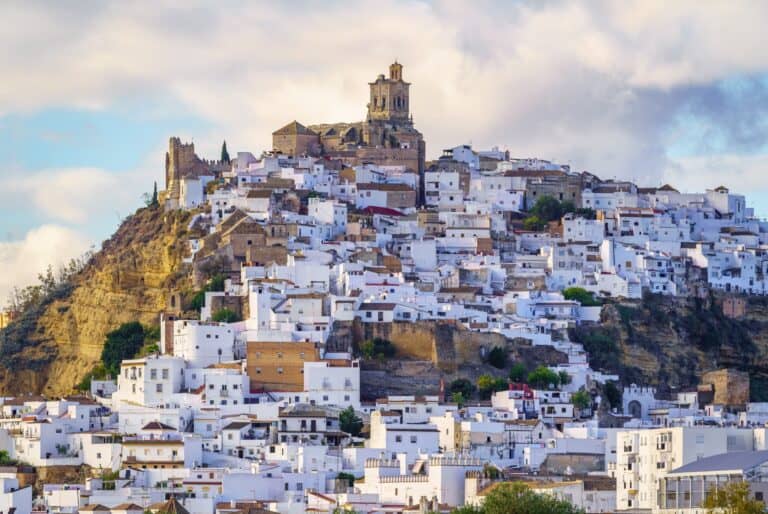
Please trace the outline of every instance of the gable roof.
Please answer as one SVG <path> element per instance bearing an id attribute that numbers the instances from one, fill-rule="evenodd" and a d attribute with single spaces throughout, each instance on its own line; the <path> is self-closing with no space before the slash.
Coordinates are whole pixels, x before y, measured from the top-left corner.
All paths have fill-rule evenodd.
<path id="1" fill-rule="evenodd" d="M 768 450 L 760 451 L 741 451 L 725 453 L 703 458 L 670 471 L 668 475 L 699 473 L 720 473 L 726 471 L 732 471 L 743 472 L 753 468 L 762 464 L 768 460 Z"/>
<path id="2" fill-rule="evenodd" d="M 182 505 L 178 501 L 175 497 L 173 497 L 163 503 L 155 504 L 149 507 L 149 509 L 163 514 L 190 514 L 188 510 Z"/>
<path id="3" fill-rule="evenodd" d="M 171 430 L 176 431 L 175 427 L 162 423 L 158 421 L 153 421 L 146 424 L 141 430 Z"/>
<path id="4" fill-rule="evenodd" d="M 317 135 L 317 134 L 300 123 L 295 120 L 272 133 L 274 135 Z"/>

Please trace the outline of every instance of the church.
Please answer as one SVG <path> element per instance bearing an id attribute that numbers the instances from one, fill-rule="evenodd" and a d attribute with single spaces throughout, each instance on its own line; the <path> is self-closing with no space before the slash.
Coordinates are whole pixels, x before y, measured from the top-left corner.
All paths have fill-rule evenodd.
<path id="1" fill-rule="evenodd" d="M 305 126 L 295 120 L 273 133 L 273 150 L 291 156 L 310 155 L 317 156 L 322 155 L 338 159 L 351 166 L 369 163 L 385 166 L 403 166 L 408 170 L 423 177 L 425 160 L 425 144 L 422 134 L 415 129 L 410 111 L 410 83 L 403 80 L 403 65 L 395 61 L 389 68 L 389 76 L 379 75 L 374 82 L 369 83 L 369 97 L 366 119 L 358 122 L 323 124 Z"/>

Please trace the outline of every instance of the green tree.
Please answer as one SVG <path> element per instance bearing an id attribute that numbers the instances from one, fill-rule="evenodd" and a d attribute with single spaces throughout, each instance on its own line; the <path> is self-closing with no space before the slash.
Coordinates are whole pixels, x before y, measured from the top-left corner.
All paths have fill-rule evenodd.
<path id="1" fill-rule="evenodd" d="M 138 322 L 135 321 L 123 324 L 115 330 L 108 333 L 106 339 L 102 352 L 101 359 L 106 371 L 113 376 L 118 376 L 120 369 L 120 363 L 125 359 L 133 358 L 138 352 L 144 344 L 144 327 Z"/>
<path id="2" fill-rule="evenodd" d="M 581 411 L 586 409 L 591 406 L 592 400 L 590 395 L 587 391 L 583 390 L 579 390 L 571 396 L 571 402 L 573 406 Z"/>
<path id="3" fill-rule="evenodd" d="M 221 308 L 213 313 L 211 317 L 212 321 L 216 322 L 231 323 L 241 321 L 241 317 L 234 311 L 230 309 L 226 308 Z"/>
<path id="4" fill-rule="evenodd" d="M 223 292 L 225 289 L 225 277 L 222 273 L 218 273 L 213 275 L 209 281 L 207 285 L 207 291 L 216 292 Z"/>
<path id="5" fill-rule="evenodd" d="M 146 326 L 144 328 L 144 335 L 145 343 L 155 343 L 160 341 L 161 337 L 160 327 L 159 323 L 154 325 Z"/>
<path id="6" fill-rule="evenodd" d="M 1 466 L 12 464 L 16 462 L 14 460 L 10 458 L 9 452 L 5 450 L 0 450 L 0 465 L 3 465 Z"/>
<path id="7" fill-rule="evenodd" d="M 452 394 L 459 393 L 462 395 L 465 400 L 468 400 L 472 395 L 475 389 L 475 386 L 468 379 L 464 378 L 453 380 L 449 386 L 449 390 Z"/>
<path id="8" fill-rule="evenodd" d="M 596 213 L 594 209 L 588 208 L 577 208 L 572 212 L 578 216 L 580 216 L 585 219 L 594 220 L 596 219 Z"/>
<path id="9" fill-rule="evenodd" d="M 489 364 L 498 369 L 502 369 L 506 367 L 507 361 L 507 354 L 506 350 L 498 346 L 494 346 L 490 351 L 487 359 Z"/>
<path id="10" fill-rule="evenodd" d="M 457 405 L 459 409 L 463 408 L 464 404 L 465 406 L 466 399 L 462 393 L 458 391 L 451 394 L 451 401 Z"/>
<path id="11" fill-rule="evenodd" d="M 229 164 L 231 163 L 230 157 L 227 148 L 226 141 L 224 141 L 222 147 L 221 152 L 221 156 L 220 160 L 224 163 Z"/>
<path id="12" fill-rule="evenodd" d="M 508 382 L 503 378 L 498 378 L 485 374 L 478 377 L 477 386 L 481 399 L 485 400 L 489 399 L 494 392 L 503 390 L 508 387 Z"/>
<path id="13" fill-rule="evenodd" d="M 199 312 L 205 304 L 205 292 L 222 292 L 225 288 L 225 276 L 221 273 L 215 273 L 208 281 L 201 290 L 195 292 L 190 301 L 189 308 L 192 310 Z"/>
<path id="14" fill-rule="evenodd" d="M 484 503 L 480 506 L 467 505 L 453 510 L 453 514 L 576 514 L 583 513 L 583 510 L 579 509 L 570 503 L 548 495 L 538 494 L 530 490 L 525 484 L 518 482 L 506 482 L 494 487 L 485 497 Z"/>
<path id="15" fill-rule="evenodd" d="M 563 213 L 562 206 L 558 200 L 550 196 L 540 196 L 537 200 L 533 207 L 530 210 L 530 214 L 539 218 L 544 222 L 556 221 L 560 219 Z"/>
<path id="16" fill-rule="evenodd" d="M 761 501 L 750 497 L 749 483 L 745 481 L 739 482 L 731 482 L 710 491 L 701 506 L 706 509 L 708 513 L 727 514 L 756 514 L 765 512 L 765 504 Z"/>
<path id="17" fill-rule="evenodd" d="M 541 231 L 546 227 L 547 223 L 537 216 L 533 215 L 526 218 L 523 222 L 523 226 L 525 230 L 532 231 Z"/>
<path id="18" fill-rule="evenodd" d="M 572 213 L 576 211 L 576 207 L 573 201 L 569 200 L 565 200 L 561 202 L 560 203 L 560 216 L 562 216 L 568 213 Z"/>
<path id="19" fill-rule="evenodd" d="M 595 299 L 593 293 L 586 290 L 586 289 L 579 287 L 570 287 L 562 290 L 563 297 L 567 300 L 571 300 L 578 301 L 583 306 L 600 306 L 601 302 Z"/>
<path id="20" fill-rule="evenodd" d="M 345 472 L 339 472 L 337 475 L 336 480 L 346 480 L 348 484 L 349 488 L 350 487 L 354 486 L 355 477 L 353 474 Z"/>
<path id="21" fill-rule="evenodd" d="M 561 385 L 566 385 L 571 383 L 572 379 L 570 375 L 567 371 L 563 370 L 558 373 L 559 377 L 559 381 Z"/>
<path id="22" fill-rule="evenodd" d="M 157 183 L 158 182 L 154 181 L 153 192 L 150 205 L 152 207 L 156 207 L 159 205 L 158 196 L 158 192 Z"/>
<path id="23" fill-rule="evenodd" d="M 509 378 L 511 382 L 517 383 L 521 383 L 525 381 L 528 373 L 527 367 L 521 362 L 516 362 L 518 363 L 513 364 L 509 372 Z"/>
<path id="24" fill-rule="evenodd" d="M 609 381 L 604 384 L 603 389 L 603 394 L 610 408 L 619 408 L 622 404 L 622 394 L 619 390 L 615 382 Z"/>
<path id="25" fill-rule="evenodd" d="M 364 341 L 360 346 L 360 351 L 363 357 L 367 359 L 372 359 L 374 358 L 381 359 L 394 357 L 396 353 L 396 349 L 390 341 L 382 338 L 377 337 L 371 340 Z"/>
<path id="26" fill-rule="evenodd" d="M 360 435 L 363 425 L 362 419 L 358 417 L 352 406 L 350 406 L 340 412 L 339 417 L 340 426 L 341 430 L 351 435 L 356 437 Z"/>
<path id="27" fill-rule="evenodd" d="M 546 366 L 540 365 L 533 371 L 528 374 L 527 382 L 531 386 L 538 389 L 546 389 L 550 387 L 557 387 L 560 382 L 559 374 L 555 372 Z"/>

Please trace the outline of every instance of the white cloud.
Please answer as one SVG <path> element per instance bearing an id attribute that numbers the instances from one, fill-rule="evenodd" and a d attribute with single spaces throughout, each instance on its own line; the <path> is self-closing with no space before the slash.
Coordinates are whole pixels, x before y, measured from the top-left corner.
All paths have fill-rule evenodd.
<path id="1" fill-rule="evenodd" d="M 385 0 L 380 2 L 284 4 L 242 2 L 178 9 L 172 2 L 147 6 L 129 3 L 92 4 L 78 11 L 56 5 L 0 6 L 0 44 L 17 50 L 0 54 L 5 87 L 0 89 L 0 112 L 62 105 L 104 107 L 132 98 L 169 97 L 221 128 L 214 141 L 197 141 L 201 151 L 215 153 L 224 134 L 233 149 L 259 150 L 270 146 L 270 131 L 295 118 L 306 123 L 362 119 L 367 98 L 366 84 L 395 57 L 406 65 L 406 78 L 414 83 L 412 103 L 416 124 L 426 135 L 429 155 L 437 155 L 442 147 L 471 140 L 478 146 L 503 145 L 519 154 L 561 158 L 604 175 L 631 176 L 633 163 L 643 156 L 647 172 L 657 177 L 665 167 L 663 131 L 680 99 L 662 95 L 736 75 L 768 70 L 768 53 L 763 51 L 763 22 L 768 16 L 768 3 L 711 2 L 704 10 L 698 1 L 519 2 L 439 2 Z"/>
<path id="2" fill-rule="evenodd" d="M 0 275 L 0 306 L 4 305 L 13 287 L 21 287 L 36 283 L 38 273 L 44 270 L 50 265 L 55 269 L 68 262 L 71 258 L 81 256 L 90 246 L 89 238 L 79 232 L 60 225 L 46 224 L 29 231 L 22 240 L 11 242 L 0 242 L 0 267 L 3 271 Z"/>
<path id="3" fill-rule="evenodd" d="M 675 184 L 680 191 L 689 192 L 700 192 L 707 188 L 712 188 L 723 185 L 747 196 L 748 206 L 750 195 L 757 193 L 768 194 L 768 183 L 765 178 L 765 174 L 768 169 L 768 155 L 762 154 L 749 155 L 733 154 L 718 154 L 713 155 L 682 158 L 675 160 L 665 172 L 662 180 Z M 764 214 L 768 214 L 768 210 L 763 207 L 760 211 Z"/>

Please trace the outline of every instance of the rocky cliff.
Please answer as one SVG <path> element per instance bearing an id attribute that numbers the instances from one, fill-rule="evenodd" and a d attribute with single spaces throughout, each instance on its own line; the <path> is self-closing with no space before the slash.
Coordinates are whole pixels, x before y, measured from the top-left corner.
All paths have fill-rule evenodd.
<path id="1" fill-rule="evenodd" d="M 648 294 L 640 301 L 626 301 L 610 303 L 603 307 L 600 324 L 578 327 L 571 331 L 571 339 L 583 343 L 590 356 L 590 364 L 595 368 L 620 373 L 622 382 L 655 385 L 662 394 L 696 386 L 704 373 L 720 368 L 735 368 L 749 373 L 752 401 L 768 399 L 768 305 L 766 299 L 755 297 L 746 298 L 746 311 L 737 317 L 725 316 L 722 307 L 723 297 L 712 295 L 701 298 L 674 298 Z"/>
<path id="2" fill-rule="evenodd" d="M 99 360 L 106 334 L 124 322 L 137 321 L 148 325 L 157 324 L 159 311 L 167 309 L 171 291 L 189 288 L 189 273 L 182 261 L 186 246 L 186 231 L 191 215 L 187 212 L 164 212 L 158 208 L 143 208 L 125 220 L 113 236 L 106 241 L 81 272 L 73 277 L 42 304 L 26 313 L 0 333 L 0 394 L 41 393 L 54 396 L 70 393 L 75 385 Z"/>

